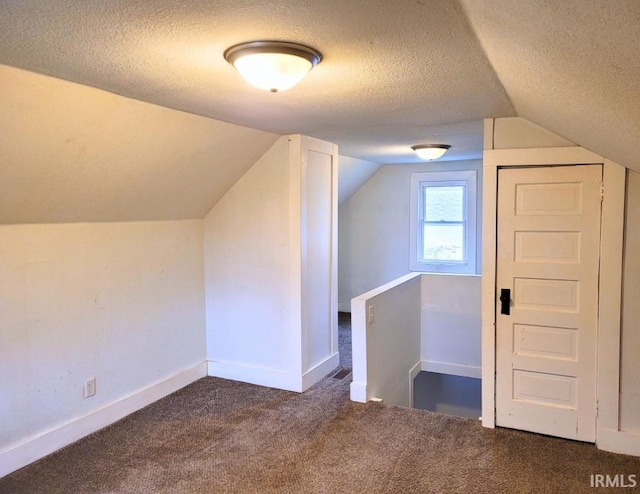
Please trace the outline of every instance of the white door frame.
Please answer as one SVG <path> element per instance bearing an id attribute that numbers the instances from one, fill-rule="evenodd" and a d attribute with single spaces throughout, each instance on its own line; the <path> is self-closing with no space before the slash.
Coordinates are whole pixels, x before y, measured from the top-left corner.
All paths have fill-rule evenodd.
<path id="1" fill-rule="evenodd" d="M 640 447 L 636 444 L 637 438 L 619 431 L 620 334 L 620 323 L 622 288 L 622 267 L 626 173 L 625 168 L 592 152 L 580 147 L 485 150 L 483 154 L 483 224 L 482 247 L 482 426 L 495 428 L 495 415 L 496 337 L 495 333 L 496 303 L 497 178 L 499 168 L 511 167 L 593 164 L 603 164 L 604 197 L 602 207 L 600 259 L 599 307 L 597 348 L 598 358 L 596 379 L 597 385 L 598 414 L 596 422 L 596 444 L 602 449 L 631 454 L 640 455 Z"/>

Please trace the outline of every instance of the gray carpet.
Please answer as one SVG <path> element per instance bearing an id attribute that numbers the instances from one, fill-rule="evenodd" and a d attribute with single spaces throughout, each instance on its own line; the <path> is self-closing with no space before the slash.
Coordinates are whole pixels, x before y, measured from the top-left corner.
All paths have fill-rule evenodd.
<path id="1" fill-rule="evenodd" d="M 413 402 L 414 408 L 463 417 L 478 419 L 481 415 L 481 379 L 421 371 L 414 379 Z"/>
<path id="2" fill-rule="evenodd" d="M 351 314 L 344 312 L 338 312 L 338 335 L 340 359 L 340 366 L 344 369 L 352 369 L 352 355 L 351 332 Z"/>
<path id="3" fill-rule="evenodd" d="M 214 378 L 204 378 L 178 392 L 61 451 L 0 480 L 0 492 L 5 493 L 443 493 L 559 493 L 594 492 L 589 486 L 591 474 L 640 474 L 640 459 L 601 452 L 591 445 L 515 431 L 482 429 L 478 421 L 374 403 L 359 404 L 348 401 L 348 379 L 340 380 L 327 377 L 303 395 Z"/>

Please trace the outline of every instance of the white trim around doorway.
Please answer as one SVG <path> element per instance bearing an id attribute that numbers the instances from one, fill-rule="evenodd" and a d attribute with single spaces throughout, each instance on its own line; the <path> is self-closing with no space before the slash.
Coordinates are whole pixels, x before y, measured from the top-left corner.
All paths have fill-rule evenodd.
<path id="1" fill-rule="evenodd" d="M 625 168 L 592 152 L 580 147 L 484 150 L 483 162 L 482 311 L 482 426 L 491 428 L 495 427 L 495 394 L 496 352 L 495 327 L 497 204 L 497 180 L 499 168 L 508 167 L 595 164 L 603 164 L 604 190 L 602 214 L 599 297 L 597 386 L 598 408 L 596 442 L 600 448 L 621 453 L 640 455 L 640 441 L 619 430 L 620 331 L 620 319 L 622 288 L 622 266 L 626 172 Z"/>

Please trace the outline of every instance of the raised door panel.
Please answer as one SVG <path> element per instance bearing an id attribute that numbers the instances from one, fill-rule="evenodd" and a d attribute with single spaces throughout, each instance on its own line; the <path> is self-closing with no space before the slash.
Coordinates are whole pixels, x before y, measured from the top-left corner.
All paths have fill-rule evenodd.
<path id="1" fill-rule="evenodd" d="M 496 425 L 504 426 L 587 441 L 594 441 L 596 400 L 595 385 L 600 216 L 602 169 L 599 165 L 541 168 L 509 168 L 499 170 L 498 187 L 498 216 L 497 287 L 511 289 L 511 314 L 501 314 L 498 306 L 496 321 Z"/>

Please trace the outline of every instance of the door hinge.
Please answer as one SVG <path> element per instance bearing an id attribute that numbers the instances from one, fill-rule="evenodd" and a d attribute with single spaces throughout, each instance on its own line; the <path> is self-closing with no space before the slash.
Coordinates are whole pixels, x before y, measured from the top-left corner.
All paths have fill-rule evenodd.
<path id="1" fill-rule="evenodd" d="M 603 200 L 605 191 L 604 182 L 601 182 L 600 185 L 600 195 L 601 201 Z"/>

